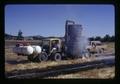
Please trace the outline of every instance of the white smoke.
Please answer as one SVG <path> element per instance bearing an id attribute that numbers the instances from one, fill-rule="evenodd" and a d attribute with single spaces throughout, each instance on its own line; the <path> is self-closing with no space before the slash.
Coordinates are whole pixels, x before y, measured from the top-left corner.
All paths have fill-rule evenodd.
<path id="1" fill-rule="evenodd" d="M 86 47 L 88 46 L 88 41 L 89 43 L 88 38 L 84 37 L 86 36 L 81 36 L 80 39 L 80 45 L 79 43 L 80 47 L 80 53 L 81 55 L 85 53 L 87 53 Z"/>

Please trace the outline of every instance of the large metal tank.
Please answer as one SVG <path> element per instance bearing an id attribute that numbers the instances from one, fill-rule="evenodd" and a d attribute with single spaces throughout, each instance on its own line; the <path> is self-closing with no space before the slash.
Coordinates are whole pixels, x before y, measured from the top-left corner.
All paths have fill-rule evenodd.
<path id="1" fill-rule="evenodd" d="M 37 54 L 41 53 L 42 49 L 40 46 L 37 46 L 33 45 L 32 44 L 33 52 Z"/>
<path id="2" fill-rule="evenodd" d="M 66 52 L 68 56 L 73 56 L 73 57 L 77 56 L 81 56 L 81 54 L 83 50 L 82 39 L 83 39 L 82 36 L 82 25 L 78 24 L 75 24 L 74 21 L 66 21 L 66 27 L 65 40 L 66 48 Z M 68 24 L 71 23 L 73 24 Z"/>
<path id="3" fill-rule="evenodd" d="M 30 55 L 34 53 L 38 54 L 41 53 L 42 50 L 40 46 L 33 45 L 31 46 L 23 46 L 15 47 L 13 48 L 13 52 L 21 55 Z"/>
<path id="4" fill-rule="evenodd" d="M 33 53 L 33 48 L 30 46 L 20 46 L 18 47 L 14 47 L 13 50 L 14 54 L 15 53 L 23 55 L 21 54 L 30 55 Z"/>

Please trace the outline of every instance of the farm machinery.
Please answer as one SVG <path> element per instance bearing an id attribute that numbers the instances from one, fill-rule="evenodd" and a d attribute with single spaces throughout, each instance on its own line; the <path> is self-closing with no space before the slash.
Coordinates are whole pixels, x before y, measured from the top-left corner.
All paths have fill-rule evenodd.
<path id="1" fill-rule="evenodd" d="M 86 46 L 86 44 L 84 44 L 82 37 L 82 26 L 78 24 L 74 24 L 76 23 L 73 21 L 67 20 L 65 26 L 65 40 L 61 40 L 60 38 L 49 38 L 43 39 L 41 44 L 39 45 L 31 45 L 27 43 L 19 43 L 15 45 L 17 46 L 13 48 L 13 52 L 17 53 L 18 55 L 27 56 L 28 58 L 28 60 L 33 61 L 46 61 L 50 59 L 52 60 L 59 61 L 63 58 L 69 57 L 76 58 L 90 56 L 91 53 L 99 53 L 95 51 L 101 50 L 100 51 L 101 54 L 105 49 L 105 47 L 100 47 L 102 45 L 99 45 L 99 47 L 98 46 L 94 41 L 92 44 L 93 45 Z"/>
<path id="2" fill-rule="evenodd" d="M 65 56 L 64 51 L 65 47 L 64 49 L 64 45 L 61 39 L 57 38 L 49 38 L 51 39 L 46 39 L 42 40 L 42 44 L 41 42 L 40 46 L 36 45 L 32 46 L 34 45 L 28 45 L 30 44 L 24 45 L 21 44 L 23 43 L 19 43 L 16 45 L 17 46 L 13 48 L 13 51 L 19 55 L 27 56 L 28 58 L 28 60 L 33 61 L 47 61 L 49 59 L 57 61 L 61 60 L 63 56 L 64 57 Z M 57 47 L 55 46 L 58 45 Z"/>

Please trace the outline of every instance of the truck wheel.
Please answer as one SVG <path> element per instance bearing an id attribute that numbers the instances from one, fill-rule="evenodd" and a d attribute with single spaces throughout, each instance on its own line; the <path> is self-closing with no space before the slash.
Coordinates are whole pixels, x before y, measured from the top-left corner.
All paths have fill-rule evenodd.
<path id="1" fill-rule="evenodd" d="M 88 57 L 91 57 L 91 54 L 90 49 L 87 49 L 87 53 Z"/>
<path id="2" fill-rule="evenodd" d="M 48 60 L 48 56 L 47 53 L 44 52 L 38 55 L 38 60 L 41 61 L 47 61 Z"/>
<path id="3" fill-rule="evenodd" d="M 63 58 L 62 57 L 60 53 L 55 53 L 53 57 L 53 60 L 58 61 L 59 61 Z"/>
<path id="4" fill-rule="evenodd" d="M 27 56 L 27 57 L 29 61 L 33 61 L 34 60 L 32 55 L 31 55 Z"/>

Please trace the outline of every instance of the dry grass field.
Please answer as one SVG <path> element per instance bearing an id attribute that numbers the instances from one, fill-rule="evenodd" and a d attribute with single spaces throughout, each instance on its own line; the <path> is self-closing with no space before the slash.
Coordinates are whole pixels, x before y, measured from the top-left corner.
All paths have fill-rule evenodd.
<path id="1" fill-rule="evenodd" d="M 53 61 L 41 62 L 42 63 L 32 62 L 28 61 L 26 56 L 18 56 L 14 53 L 12 51 L 12 47 L 15 45 L 12 45 L 16 42 L 13 43 L 11 40 L 11 42 L 5 41 L 5 73 L 9 72 L 22 70 L 29 69 L 35 69 L 50 68 L 52 66 L 62 65 L 71 64 L 82 63 L 87 61 L 91 61 L 94 60 L 94 57 L 92 57 L 89 59 L 84 60 L 80 59 L 79 59 L 71 60 L 73 59 L 64 60 L 57 62 Z M 114 67 L 109 67 L 111 68 L 96 69 L 85 71 L 80 72 L 72 74 L 65 75 L 61 75 L 56 78 L 64 78 L 62 77 L 69 78 L 77 78 L 75 77 L 80 78 L 113 78 L 115 73 L 113 72 L 115 71 Z M 108 47 L 108 48 L 106 52 L 115 52 L 114 47 L 114 43 L 106 43 Z M 37 40 L 37 44 L 39 43 Z M 36 41 L 32 42 L 35 43 L 35 42 Z M 107 74 L 106 75 L 106 76 L 103 75 Z M 109 75 L 109 76 L 107 75 L 108 73 Z M 94 75 L 95 74 L 97 75 Z"/>
<path id="2" fill-rule="evenodd" d="M 106 52 L 111 53 L 115 53 L 115 43 L 111 42 L 111 43 L 106 42 L 108 43 L 103 43 L 107 45 L 107 49 Z"/>
<path id="3" fill-rule="evenodd" d="M 107 67 L 109 68 L 104 68 L 96 69 L 98 68 L 94 69 L 85 71 L 82 71 L 70 74 L 65 75 L 61 75 L 54 77 L 47 77 L 44 79 L 77 79 L 75 78 L 79 79 L 77 78 L 83 78 L 96 79 L 111 79 L 115 77 L 114 71 L 115 73 L 115 67 Z"/>

